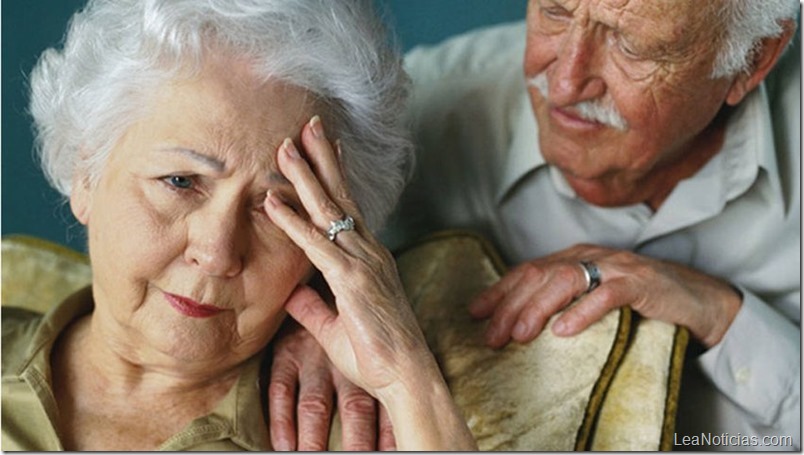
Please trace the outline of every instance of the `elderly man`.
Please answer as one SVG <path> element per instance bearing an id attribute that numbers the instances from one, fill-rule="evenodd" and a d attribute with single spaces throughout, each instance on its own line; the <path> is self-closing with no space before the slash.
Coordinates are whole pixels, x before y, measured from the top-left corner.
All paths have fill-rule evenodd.
<path id="1" fill-rule="evenodd" d="M 782 56 L 794 36 L 799 5 L 794 1 L 530 0 L 526 24 L 498 27 L 460 36 L 437 47 L 413 50 L 406 59 L 415 87 L 410 113 L 419 147 L 416 174 L 390 226 L 390 242 L 399 244 L 436 229 L 462 227 L 480 231 L 493 240 L 509 263 L 517 266 L 469 306 L 473 316 L 491 319 L 485 339 L 492 347 L 531 340 L 539 334 L 548 318 L 582 295 L 579 303 L 558 319 L 553 329 L 557 335 L 574 335 L 615 307 L 629 306 L 643 316 L 686 326 L 699 347 L 682 389 L 677 435 L 740 435 L 719 440 L 740 446 L 747 438 L 765 443 L 787 436 L 800 448 L 800 51 Z M 328 409 L 309 405 L 311 397 L 331 395 L 332 385 L 321 395 L 321 375 L 298 375 L 298 371 L 318 371 L 308 365 L 286 367 L 290 373 L 275 382 L 273 402 L 291 412 L 287 392 L 300 380 L 299 434 L 308 433 L 309 409 Z M 346 426 L 357 432 L 369 415 L 345 415 Z M 277 433 L 291 439 L 293 429 L 276 423 Z"/>

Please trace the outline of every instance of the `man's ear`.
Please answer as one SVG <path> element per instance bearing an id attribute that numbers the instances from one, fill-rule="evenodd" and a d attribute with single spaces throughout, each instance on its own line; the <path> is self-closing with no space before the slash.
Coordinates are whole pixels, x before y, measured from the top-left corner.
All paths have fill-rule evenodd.
<path id="1" fill-rule="evenodd" d="M 71 210 L 76 219 L 82 224 L 86 226 L 88 224 L 91 210 L 91 199 L 92 195 L 91 188 L 91 184 L 88 178 L 84 177 L 75 177 L 73 181 L 70 197 L 69 196 Z"/>
<path id="2" fill-rule="evenodd" d="M 782 24 L 783 28 L 783 32 L 778 36 L 763 39 L 755 53 L 752 65 L 748 70 L 737 75 L 732 84 L 728 92 L 726 99 L 726 103 L 732 106 L 739 104 L 745 97 L 749 93 L 761 83 L 774 67 L 792 38 L 795 31 L 795 23 L 792 21 L 786 21 Z"/>

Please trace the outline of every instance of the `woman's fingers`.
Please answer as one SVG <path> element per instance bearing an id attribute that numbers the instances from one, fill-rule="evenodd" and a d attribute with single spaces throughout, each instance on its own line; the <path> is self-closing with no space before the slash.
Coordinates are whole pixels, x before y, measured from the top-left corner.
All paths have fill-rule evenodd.
<path id="1" fill-rule="evenodd" d="M 328 346 L 332 336 L 332 331 L 336 325 L 337 315 L 333 309 L 328 306 L 312 288 L 303 285 L 299 285 L 285 304 L 286 311 L 308 331 L 323 346 Z"/>
<path id="2" fill-rule="evenodd" d="M 278 158 L 279 168 L 283 175 L 291 181 L 301 201 L 315 225 L 322 229 L 328 228 L 331 222 L 345 217 L 344 209 L 337 205 L 330 197 L 308 163 L 303 157 L 291 139 L 287 137 L 281 146 Z"/>
<path id="3" fill-rule="evenodd" d="M 303 250 L 315 267 L 324 272 L 334 267 L 345 267 L 347 259 L 342 248 L 329 240 L 318 228 L 302 218 L 269 189 L 264 204 L 266 212 L 274 223 L 298 246 Z"/>
<path id="4" fill-rule="evenodd" d="M 339 155 L 340 151 L 335 149 L 327 137 L 320 117 L 316 115 L 304 127 L 301 137 L 306 154 L 310 164 L 325 190 L 334 201 L 345 209 L 350 214 L 358 212 L 356 205 L 352 202 L 347 181 L 344 174 Z"/>
<path id="5" fill-rule="evenodd" d="M 373 247 L 365 242 L 371 236 L 363 227 L 362 216 L 354 203 L 345 196 L 335 202 L 328 193 L 335 190 L 324 188 L 320 175 L 316 174 L 306 159 L 302 157 L 299 151 L 290 139 L 286 139 L 278 152 L 278 163 L 281 172 L 293 185 L 316 230 L 329 241 L 329 230 L 333 227 L 333 223 L 344 222 L 350 217 L 352 224 L 349 228 L 337 231 L 333 240 L 348 253 L 358 257 L 363 257 L 368 249 Z M 316 139 L 316 150 L 313 154 L 320 158 L 325 155 L 330 157 L 325 163 L 319 162 L 318 168 L 326 168 L 331 180 L 344 180 L 332 175 L 340 173 L 331 148 L 327 142 Z M 302 136 L 313 136 L 308 132 Z M 310 130 L 308 125 L 304 131 Z M 339 190 L 343 195 L 345 190 Z"/>

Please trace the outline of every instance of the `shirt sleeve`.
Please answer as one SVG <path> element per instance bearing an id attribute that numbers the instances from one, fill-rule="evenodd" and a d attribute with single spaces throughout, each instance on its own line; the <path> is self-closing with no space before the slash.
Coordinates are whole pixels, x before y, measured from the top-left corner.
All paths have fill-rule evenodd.
<path id="1" fill-rule="evenodd" d="M 697 362 L 702 371 L 720 391 L 740 408 L 754 424 L 765 428 L 776 434 L 793 436 L 795 446 L 800 448 L 800 327 L 746 289 L 740 288 L 743 294 L 743 304 L 729 329 L 720 343 L 700 356 Z"/>

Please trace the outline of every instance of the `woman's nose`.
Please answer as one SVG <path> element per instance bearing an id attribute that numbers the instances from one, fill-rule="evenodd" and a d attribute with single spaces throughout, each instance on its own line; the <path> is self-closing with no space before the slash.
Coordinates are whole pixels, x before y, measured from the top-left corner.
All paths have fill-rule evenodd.
<path id="1" fill-rule="evenodd" d="M 603 42 L 597 35 L 597 31 L 576 23 L 560 38 L 562 40 L 557 50 L 556 59 L 548 72 L 550 102 L 560 106 L 567 106 L 601 97 L 605 92 L 605 83 L 599 73 L 605 51 Z"/>
<path id="2" fill-rule="evenodd" d="M 200 213 L 190 222 L 185 258 L 187 262 L 199 268 L 205 275 L 223 278 L 230 278 L 239 274 L 243 269 L 245 250 L 246 234 L 234 214 L 225 214 L 214 216 Z"/>

